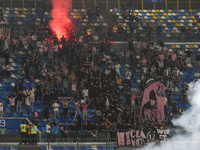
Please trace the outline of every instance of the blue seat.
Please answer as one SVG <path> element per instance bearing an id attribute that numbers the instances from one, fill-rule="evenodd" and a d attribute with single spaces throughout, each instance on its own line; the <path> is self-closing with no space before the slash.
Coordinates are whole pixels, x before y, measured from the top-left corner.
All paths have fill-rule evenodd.
<path id="1" fill-rule="evenodd" d="M 69 126 L 70 125 L 69 122 L 66 122 L 66 126 Z"/>
<path id="2" fill-rule="evenodd" d="M 66 148 L 69 148 L 66 150 L 76 150 L 74 146 L 70 146 Z"/>
<path id="3" fill-rule="evenodd" d="M 149 16 L 149 19 L 153 19 L 153 17 L 151 16 Z"/>
<path id="4" fill-rule="evenodd" d="M 27 113 L 23 113 L 23 117 L 29 117 Z"/>
<path id="5" fill-rule="evenodd" d="M 18 117 L 18 114 L 16 113 L 12 114 L 15 116 L 13 117 Z"/>
<path id="6" fill-rule="evenodd" d="M 114 149 L 115 149 L 113 145 L 107 145 L 107 149 L 111 150 Z"/>
<path id="7" fill-rule="evenodd" d="M 40 100 L 36 100 L 35 104 L 41 104 L 41 101 Z"/>
<path id="8" fill-rule="evenodd" d="M 14 11 L 12 10 L 10 10 L 10 14 L 14 14 Z"/>
<path id="9" fill-rule="evenodd" d="M 23 117 L 23 113 L 18 113 L 18 117 Z"/>
<path id="10" fill-rule="evenodd" d="M 76 102 L 76 100 L 72 100 L 72 102 L 70 103 L 75 104 Z"/>
<path id="11" fill-rule="evenodd" d="M 73 122 L 74 119 L 72 118 L 67 119 L 70 121 L 68 122 Z"/>
<path id="12" fill-rule="evenodd" d="M 89 118 L 90 123 L 91 122 L 95 122 L 95 119 L 93 118 Z"/>
<path id="13" fill-rule="evenodd" d="M 7 84 L 3 82 L 2 85 L 3 86 L 5 86 L 3 87 L 7 86 Z"/>
<path id="14" fill-rule="evenodd" d="M 64 147 L 62 146 L 58 146 L 58 150 L 64 150 Z"/>
<path id="15" fill-rule="evenodd" d="M 83 145 L 81 145 L 80 148 L 82 150 L 87 150 L 87 148 Z"/>
<path id="16" fill-rule="evenodd" d="M 37 112 L 41 113 L 39 112 L 41 112 L 43 111 L 39 108 L 38 107 Z"/>
<path id="17" fill-rule="evenodd" d="M 52 148 L 54 150 L 59 150 L 57 146 L 53 145 Z"/>
<path id="18" fill-rule="evenodd" d="M 3 105 L 4 104 L 6 104 L 6 100 L 2 100 Z M 5 105 L 5 106 L 6 106 L 7 105 Z"/>
<path id="19" fill-rule="evenodd" d="M 91 113 L 92 113 L 92 109 L 88 109 L 88 112 Z"/>
<path id="20" fill-rule="evenodd" d="M 6 96 L 4 95 L 1 96 L 3 97 L 1 98 L 6 99 Z"/>
<path id="21" fill-rule="evenodd" d="M 44 125 L 42 124 L 44 123 L 40 122 L 37 124 L 42 127 Z"/>
<path id="22" fill-rule="evenodd" d="M 73 104 L 69 104 L 69 108 L 74 108 L 74 105 Z"/>
<path id="23" fill-rule="evenodd" d="M 97 145 L 97 149 L 99 150 L 103 150 L 105 148 L 101 146 L 103 145 Z"/>

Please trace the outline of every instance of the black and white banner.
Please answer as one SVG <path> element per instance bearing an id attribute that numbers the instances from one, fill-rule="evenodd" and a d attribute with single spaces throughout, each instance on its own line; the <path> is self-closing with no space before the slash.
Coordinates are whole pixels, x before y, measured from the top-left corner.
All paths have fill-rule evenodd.
<path id="1" fill-rule="evenodd" d="M 157 142 L 157 143 L 162 140 L 166 139 L 169 134 L 170 130 L 168 129 L 164 130 L 158 129 L 154 129 L 156 130 L 147 130 L 149 131 L 141 130 L 132 130 L 124 132 L 117 132 L 118 141 L 118 145 L 131 145 L 139 147 L 151 142 Z"/>

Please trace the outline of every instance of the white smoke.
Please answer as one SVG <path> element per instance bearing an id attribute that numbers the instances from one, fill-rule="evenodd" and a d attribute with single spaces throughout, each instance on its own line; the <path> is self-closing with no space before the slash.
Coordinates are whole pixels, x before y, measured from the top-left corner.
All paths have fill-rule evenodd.
<path id="1" fill-rule="evenodd" d="M 199 150 L 200 148 L 200 80 L 194 83 L 190 83 L 189 86 L 188 94 L 188 98 L 191 104 L 191 107 L 186 111 L 184 113 L 181 117 L 173 121 L 173 124 L 182 128 L 186 131 L 186 134 L 178 134 L 162 142 L 158 145 L 151 144 L 147 144 L 143 149 L 144 150 Z"/>

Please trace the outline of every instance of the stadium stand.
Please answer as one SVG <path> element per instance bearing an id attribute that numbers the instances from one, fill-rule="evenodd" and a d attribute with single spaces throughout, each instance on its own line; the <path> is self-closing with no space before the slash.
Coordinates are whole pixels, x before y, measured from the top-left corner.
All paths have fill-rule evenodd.
<path id="1" fill-rule="evenodd" d="M 145 31 L 144 28 L 147 28 L 148 24 L 151 24 L 152 28 L 152 33 L 156 33 L 156 25 L 158 20 L 160 20 L 161 24 L 161 32 L 162 30 L 160 37 L 181 37 L 181 29 L 182 27 L 191 28 L 191 32 L 196 34 L 193 36 L 197 35 L 198 30 L 200 25 L 200 20 L 199 18 L 200 14 L 200 10 L 191 10 L 193 9 L 187 10 L 182 10 L 184 9 L 178 10 L 162 10 L 164 9 L 158 10 L 134 10 L 133 12 L 129 10 L 122 10 L 118 9 L 115 16 L 117 23 L 118 21 L 118 26 L 124 27 L 123 28 L 125 32 L 127 28 L 127 26 L 133 26 L 141 31 Z M 128 15 L 133 15 L 134 17 L 130 19 Z M 113 13 L 113 9 L 109 9 L 111 10 L 109 11 Z M 144 36 L 146 35 L 141 35 Z"/>
<path id="2" fill-rule="evenodd" d="M 69 14 L 75 23 L 75 29 L 74 34 L 67 41 L 59 40 L 49 32 L 50 29 L 46 26 L 51 19 L 51 17 L 48 11 L 43 12 L 33 8 L 12 8 L 6 7 L 3 12 L 4 20 L 0 22 L 1 25 L 14 25 L 29 26 L 26 28 L 2 28 L 0 46 L 1 50 L 0 63 L 0 99 L 3 104 L 3 118 L 20 117 L 24 117 L 35 123 L 37 127 L 42 133 L 42 140 L 39 145 L 39 149 L 45 150 L 48 149 L 42 142 L 51 142 L 51 149 L 56 150 L 72 150 L 78 148 L 74 145 L 64 145 L 54 144 L 54 142 L 69 142 L 73 143 L 78 142 L 114 142 L 115 144 L 100 144 L 96 145 L 84 144 L 79 144 L 79 148 L 83 150 L 98 149 L 115 149 L 118 133 L 133 130 L 145 129 L 149 127 L 156 130 L 168 129 L 168 127 L 173 127 L 172 120 L 178 117 L 186 110 L 190 107 L 186 92 L 188 88 L 188 83 L 199 79 L 200 51 L 200 43 L 196 42 L 164 42 L 160 38 L 167 38 L 169 39 L 174 37 L 183 38 L 182 30 L 184 26 L 184 36 L 188 39 L 194 37 L 198 38 L 200 22 L 200 10 L 185 9 L 177 10 L 135 10 L 132 12 L 129 10 L 117 10 L 114 22 L 118 27 L 122 27 L 123 31 L 127 34 L 128 43 L 119 41 L 115 41 L 115 30 L 106 23 L 102 15 L 89 20 L 88 15 L 88 10 L 84 9 L 72 9 Z M 166 87 L 165 96 L 165 104 L 164 108 L 165 118 L 161 121 L 143 114 L 141 108 L 145 94 L 146 84 L 150 78 L 162 84 Z M 152 36 L 145 35 L 148 25 L 154 30 L 149 34 L 156 34 L 159 38 L 156 40 L 148 39 Z M 137 33 L 140 29 L 142 41 L 140 37 L 134 42 L 129 38 Z M 157 20 L 161 21 L 161 33 L 157 33 Z M 87 35 L 87 29 L 92 26 L 92 35 Z M 1 146 L 0 150 L 11 149 L 11 146 Z M 134 27 L 131 33 L 127 33 L 127 27 Z M 135 17 L 132 21 L 127 14 Z M 14 149 L 21 149 L 21 146 L 15 146 Z M 29 27 L 37 25 L 36 30 Z M 101 29 L 106 27 L 106 32 Z M 113 8 L 109 11 L 113 14 Z M 190 38 L 188 33 L 192 33 Z M 38 25 L 45 25 L 42 27 Z"/>

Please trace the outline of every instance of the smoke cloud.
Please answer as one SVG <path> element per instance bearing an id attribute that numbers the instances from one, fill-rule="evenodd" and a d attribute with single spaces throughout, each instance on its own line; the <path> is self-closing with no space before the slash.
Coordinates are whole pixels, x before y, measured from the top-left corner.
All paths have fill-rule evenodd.
<path id="1" fill-rule="evenodd" d="M 181 117 L 173 121 L 173 124 L 182 128 L 186 131 L 185 134 L 178 134 L 176 135 L 169 139 L 160 143 L 159 145 L 149 145 L 149 144 L 144 147 L 143 150 L 199 150 L 200 142 L 200 80 L 194 83 L 190 83 L 188 93 L 188 97 L 191 103 L 191 107 L 186 111 L 184 113 Z M 178 129 L 177 128 L 177 133 L 178 133 Z"/>
<path id="2" fill-rule="evenodd" d="M 60 39 L 64 35 L 66 39 L 68 39 L 70 35 L 71 31 L 73 27 L 73 23 L 71 19 L 69 18 L 68 9 L 70 9 L 71 5 L 71 0 L 51 0 L 52 4 L 52 8 L 51 15 L 52 19 L 49 23 L 49 25 L 52 30 L 57 36 Z"/>

